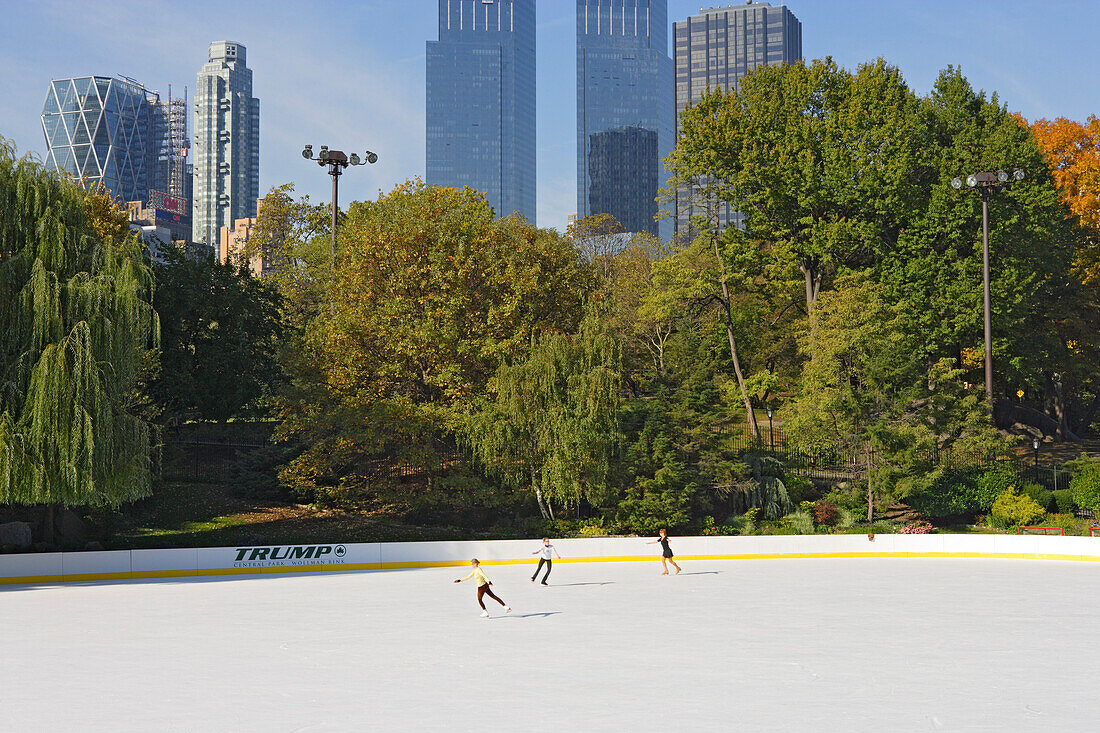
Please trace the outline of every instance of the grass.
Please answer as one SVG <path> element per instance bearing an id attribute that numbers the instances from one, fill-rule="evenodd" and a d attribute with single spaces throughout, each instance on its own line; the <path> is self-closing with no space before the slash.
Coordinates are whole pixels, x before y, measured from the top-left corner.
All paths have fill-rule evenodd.
<path id="1" fill-rule="evenodd" d="M 244 544 L 306 544 L 318 542 L 353 542 L 413 541 L 473 538 L 477 533 L 456 528 L 416 526 L 393 521 L 391 517 L 318 508 L 313 506 L 252 499 L 234 495 L 231 487 L 225 484 L 169 483 L 164 485 L 151 497 L 104 518 L 92 518 L 102 542 L 107 549 L 142 549 L 146 548 L 232 546 Z"/>

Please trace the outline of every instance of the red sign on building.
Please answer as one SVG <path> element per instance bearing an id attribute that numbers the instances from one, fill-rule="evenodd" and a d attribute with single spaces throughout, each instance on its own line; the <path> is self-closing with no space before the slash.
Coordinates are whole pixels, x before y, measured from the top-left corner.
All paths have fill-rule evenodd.
<path id="1" fill-rule="evenodd" d="M 171 196 L 163 192 L 157 191 L 152 191 L 153 205 L 154 209 L 184 216 L 189 216 L 189 211 L 188 202 L 182 198 Z"/>

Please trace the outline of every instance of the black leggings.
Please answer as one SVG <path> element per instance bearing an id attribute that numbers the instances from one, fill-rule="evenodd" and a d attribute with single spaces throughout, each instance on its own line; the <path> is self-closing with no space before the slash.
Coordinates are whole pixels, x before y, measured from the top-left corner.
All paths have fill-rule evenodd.
<path id="1" fill-rule="evenodd" d="M 545 583 L 552 569 L 552 560 L 545 558 L 540 558 L 538 566 L 531 579 L 533 582 L 545 563 L 546 567 L 546 571 L 544 576 L 542 582 Z"/>
<path id="2" fill-rule="evenodd" d="M 504 601 L 494 594 L 488 585 L 480 585 L 477 590 L 477 596 L 478 602 L 482 609 L 486 611 L 486 607 L 483 601 L 483 596 L 486 595 L 495 600 L 503 606 L 506 605 Z"/>

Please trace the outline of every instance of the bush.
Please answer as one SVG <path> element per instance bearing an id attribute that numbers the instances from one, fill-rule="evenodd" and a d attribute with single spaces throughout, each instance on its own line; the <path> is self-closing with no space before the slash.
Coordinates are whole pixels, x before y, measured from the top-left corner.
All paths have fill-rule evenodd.
<path id="1" fill-rule="evenodd" d="M 754 533 L 756 529 L 756 519 L 759 509 L 753 508 L 740 515 L 730 517 L 724 527 L 730 530 L 730 534 L 741 535 L 750 535 Z"/>
<path id="2" fill-rule="evenodd" d="M 986 471 L 979 475 L 975 483 L 972 499 L 973 507 L 972 511 L 984 513 L 988 513 L 999 496 L 1016 484 L 1017 478 L 1014 470 L 1005 466 L 1000 466 Z"/>
<path id="3" fill-rule="evenodd" d="M 784 525 L 785 523 L 798 534 L 814 534 L 815 530 L 814 526 L 814 522 L 810 514 L 800 510 L 798 510 L 783 518 Z"/>
<path id="4" fill-rule="evenodd" d="M 1029 482 L 1025 482 L 1018 487 L 1021 494 L 1031 497 L 1038 504 L 1046 511 L 1050 511 L 1055 509 L 1052 492 L 1046 489 L 1037 483 Z"/>
<path id="5" fill-rule="evenodd" d="M 995 501 L 992 508 L 992 517 L 1004 523 L 1007 527 L 1029 525 L 1042 518 L 1045 514 L 1045 510 L 1031 497 L 1016 491 L 1015 487 L 1010 486 Z"/>
<path id="6" fill-rule="evenodd" d="M 924 520 L 919 520 L 909 523 L 900 528 L 899 533 L 902 534 L 927 534 L 932 533 L 933 529 L 932 525 L 928 522 Z"/>
<path id="7" fill-rule="evenodd" d="M 1061 528 L 1066 535 L 1087 535 L 1088 521 L 1080 519 L 1069 513 L 1057 513 L 1047 516 L 1044 520 L 1045 525 Z"/>
<path id="8" fill-rule="evenodd" d="M 906 497 L 908 504 L 922 514 L 929 517 L 938 518 L 978 513 L 985 507 L 987 488 L 979 488 L 980 477 L 976 478 L 971 474 L 940 469 L 934 472 L 926 484 L 916 489 Z"/>
<path id="9" fill-rule="evenodd" d="M 1068 489 L 1062 489 L 1052 492 L 1056 513 L 1061 514 L 1072 514 L 1077 510 L 1078 506 L 1073 498 L 1072 491 Z"/>
<path id="10" fill-rule="evenodd" d="M 787 492 L 792 504 L 802 504 L 814 494 L 814 489 L 812 481 L 808 478 L 799 475 L 787 474 L 784 478 L 784 482 Z"/>
<path id="11" fill-rule="evenodd" d="M 598 537 L 607 536 L 609 533 L 607 529 L 603 526 L 601 522 L 595 521 L 589 521 L 581 526 L 577 531 L 577 534 L 582 537 Z"/>
<path id="12" fill-rule="evenodd" d="M 837 506 L 827 500 L 821 500 L 814 504 L 811 511 L 814 524 L 832 527 L 838 523 L 839 517 L 839 511 Z"/>
<path id="13" fill-rule="evenodd" d="M 869 531 L 876 534 L 890 534 L 897 533 L 898 529 L 896 525 L 886 520 L 877 520 L 870 526 Z"/>
<path id="14" fill-rule="evenodd" d="M 1073 462 L 1077 472 L 1070 481 L 1070 488 L 1073 500 L 1079 507 L 1090 509 L 1100 515 L 1100 460 L 1083 457 Z"/>

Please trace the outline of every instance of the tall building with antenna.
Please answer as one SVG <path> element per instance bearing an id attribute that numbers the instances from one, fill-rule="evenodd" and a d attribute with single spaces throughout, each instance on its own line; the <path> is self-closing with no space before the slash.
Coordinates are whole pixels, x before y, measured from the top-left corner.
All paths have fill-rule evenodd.
<path id="1" fill-rule="evenodd" d="M 246 66 L 246 46 L 230 40 L 210 43 L 207 62 L 198 73 L 195 97 L 193 220 L 193 240 L 213 248 L 218 244 L 220 227 L 233 227 L 234 220 L 255 217 L 259 194 L 259 101 L 252 92 L 253 72 Z"/>

